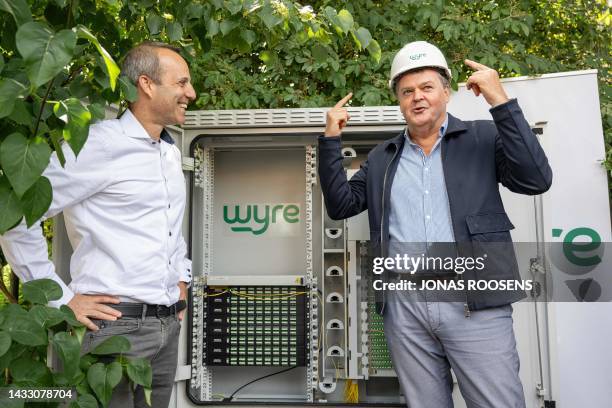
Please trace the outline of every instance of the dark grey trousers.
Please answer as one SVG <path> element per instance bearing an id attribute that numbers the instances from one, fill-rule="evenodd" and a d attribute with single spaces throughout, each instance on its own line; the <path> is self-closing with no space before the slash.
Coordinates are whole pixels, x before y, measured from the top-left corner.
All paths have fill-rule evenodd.
<path id="1" fill-rule="evenodd" d="M 82 349 L 82 354 L 89 352 L 106 339 L 113 335 L 120 335 L 125 337 L 131 342 L 131 350 L 123 355 L 127 357 L 139 357 L 148 359 L 151 363 L 153 373 L 151 402 L 153 408 L 168 408 L 176 371 L 180 323 L 175 315 L 162 318 L 153 317 L 139 318 L 122 318 L 116 321 L 109 321 L 93 320 L 100 330 L 93 332 L 88 330 L 83 340 Z M 125 378 L 114 390 L 109 407 L 114 408 L 143 408 L 148 407 L 145 402 L 143 389 L 139 385 L 134 392 Z"/>

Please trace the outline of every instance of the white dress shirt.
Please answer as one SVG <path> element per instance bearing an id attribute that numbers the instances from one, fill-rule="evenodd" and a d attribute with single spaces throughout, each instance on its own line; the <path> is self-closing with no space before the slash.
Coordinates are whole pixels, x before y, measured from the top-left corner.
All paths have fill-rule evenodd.
<path id="1" fill-rule="evenodd" d="M 102 294 L 118 296 L 122 301 L 169 305 L 179 301 L 178 281 L 191 282 L 191 261 L 186 258 L 187 252 L 181 229 L 185 206 L 185 182 L 182 170 L 180 152 L 166 132 L 162 132 L 162 139 L 156 143 L 148 134 L 129 109 L 120 119 L 102 121 L 91 126 L 87 141 L 77 159 L 66 143 L 63 147 L 66 163 L 63 169 L 54 153 L 43 175 L 49 179 L 53 188 L 53 200 L 43 219 L 51 217 L 63 211 L 68 236 L 74 251 L 70 264 L 71 281 L 68 288 L 56 273 L 52 262 L 48 259 L 46 242 L 38 222 L 28 230 L 24 222 L 0 237 L 3 252 L 17 275 L 24 281 L 45 278 L 53 279 L 63 287 L 63 297 L 51 305 L 66 304 L 76 294 Z"/>

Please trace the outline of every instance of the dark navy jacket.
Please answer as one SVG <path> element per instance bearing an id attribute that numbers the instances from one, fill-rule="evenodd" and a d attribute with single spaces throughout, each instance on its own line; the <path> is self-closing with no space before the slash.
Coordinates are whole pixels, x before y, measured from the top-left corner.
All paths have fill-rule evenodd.
<path id="1" fill-rule="evenodd" d="M 507 243 L 503 251 L 505 259 L 496 259 L 496 267 L 481 271 L 465 272 L 464 279 L 519 279 L 518 270 L 509 231 L 514 228 L 505 211 L 499 191 L 498 182 L 514 192 L 533 195 L 547 191 L 552 184 L 552 172 L 545 154 L 526 120 L 516 100 L 511 100 L 490 110 L 494 121 L 462 121 L 449 114 L 448 128 L 442 142 L 441 148 L 443 168 L 455 238 L 461 255 L 474 256 L 474 246 L 484 242 Z M 341 138 L 320 136 L 319 141 L 318 159 L 319 165 L 318 172 L 328 214 L 332 219 L 345 219 L 368 209 L 371 242 L 374 249 L 374 256 L 386 256 L 389 237 L 389 217 L 391 188 L 405 139 L 403 133 L 379 144 L 372 150 L 358 172 L 348 181 L 342 165 Z M 521 291 L 497 292 L 473 291 L 466 294 L 466 302 L 471 311 L 508 304 L 521 299 L 525 294 Z M 382 313 L 384 299 L 378 298 L 378 310 Z"/>

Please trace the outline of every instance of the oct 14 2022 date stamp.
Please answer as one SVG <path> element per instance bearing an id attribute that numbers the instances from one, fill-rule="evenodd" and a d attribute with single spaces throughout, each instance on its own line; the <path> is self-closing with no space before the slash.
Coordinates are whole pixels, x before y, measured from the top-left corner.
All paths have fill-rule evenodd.
<path id="1" fill-rule="evenodd" d="M 76 400 L 77 394 L 76 389 L 66 388 L 19 388 L 7 387 L 5 388 L 0 388 L 0 401 L 31 401 L 44 402 L 55 401 L 62 402 L 72 400 Z"/>

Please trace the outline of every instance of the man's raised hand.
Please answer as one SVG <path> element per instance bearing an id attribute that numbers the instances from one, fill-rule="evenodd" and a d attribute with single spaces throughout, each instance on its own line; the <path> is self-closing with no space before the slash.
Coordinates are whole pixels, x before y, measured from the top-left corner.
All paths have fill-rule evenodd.
<path id="1" fill-rule="evenodd" d="M 326 119 L 326 126 L 324 135 L 328 137 L 339 136 L 350 118 L 348 112 L 344 106 L 352 97 L 353 93 L 350 93 L 343 98 L 332 108 L 327 112 Z"/>
<path id="2" fill-rule="evenodd" d="M 472 90 L 477 97 L 481 94 L 492 107 L 499 105 L 508 101 L 509 99 L 504 90 L 500 81 L 497 71 L 484 65 L 474 61 L 467 59 L 463 61 L 470 68 L 475 71 L 468 79 L 466 85 L 468 90 Z"/>

